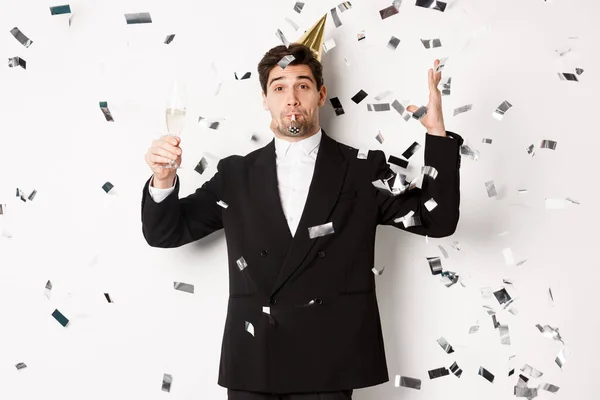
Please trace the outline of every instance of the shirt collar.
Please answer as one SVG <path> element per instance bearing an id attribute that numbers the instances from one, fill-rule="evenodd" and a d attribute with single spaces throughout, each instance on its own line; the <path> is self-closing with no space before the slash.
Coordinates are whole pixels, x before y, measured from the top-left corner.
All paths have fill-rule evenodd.
<path id="1" fill-rule="evenodd" d="M 286 157 L 287 154 L 292 145 L 296 146 L 300 148 L 304 154 L 308 155 L 318 148 L 320 144 L 322 135 L 322 131 L 320 128 L 317 133 L 310 137 L 296 142 L 292 142 L 279 138 L 275 135 L 275 144 L 276 156 L 279 158 Z"/>

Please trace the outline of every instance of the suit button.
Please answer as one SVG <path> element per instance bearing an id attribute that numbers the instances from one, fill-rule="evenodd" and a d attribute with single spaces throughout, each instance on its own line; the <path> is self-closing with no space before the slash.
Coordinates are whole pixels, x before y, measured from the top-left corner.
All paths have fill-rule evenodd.
<path id="1" fill-rule="evenodd" d="M 325 253 L 324 251 L 319 251 L 318 253 L 318 257 L 320 258 L 324 258 L 326 254 Z"/>
<path id="2" fill-rule="evenodd" d="M 323 301 L 321 298 L 315 298 L 315 304 L 320 305 L 324 302 Z"/>
<path id="3" fill-rule="evenodd" d="M 267 250 L 262 250 L 260 254 L 262 255 L 260 256 L 266 257 L 268 254 Z"/>
<path id="4" fill-rule="evenodd" d="M 274 305 L 276 304 L 276 300 L 275 299 L 271 297 L 269 300 L 269 304 Z"/>

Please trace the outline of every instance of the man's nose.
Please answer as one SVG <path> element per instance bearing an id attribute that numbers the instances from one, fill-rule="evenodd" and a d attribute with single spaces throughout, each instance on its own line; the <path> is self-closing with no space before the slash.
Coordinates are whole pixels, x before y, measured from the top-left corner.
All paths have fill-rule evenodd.
<path id="1" fill-rule="evenodd" d="M 288 94 L 287 103 L 287 105 L 290 106 L 297 106 L 299 103 L 297 96 L 292 92 L 289 96 Z"/>

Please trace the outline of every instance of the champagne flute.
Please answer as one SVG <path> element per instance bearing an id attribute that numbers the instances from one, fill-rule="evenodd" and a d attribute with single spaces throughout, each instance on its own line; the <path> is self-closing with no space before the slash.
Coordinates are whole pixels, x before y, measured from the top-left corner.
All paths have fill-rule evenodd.
<path id="1" fill-rule="evenodd" d="M 185 86 L 182 81 L 176 78 L 171 83 L 166 106 L 166 119 L 167 131 L 170 136 L 180 136 L 181 133 L 184 127 L 186 114 L 186 104 L 187 98 Z M 177 164 L 175 160 L 171 160 L 168 165 L 163 167 L 168 169 L 182 167 Z"/>

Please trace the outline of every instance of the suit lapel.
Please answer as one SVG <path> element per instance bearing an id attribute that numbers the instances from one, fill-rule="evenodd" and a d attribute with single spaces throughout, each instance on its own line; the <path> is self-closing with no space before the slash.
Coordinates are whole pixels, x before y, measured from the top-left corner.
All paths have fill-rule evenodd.
<path id="1" fill-rule="evenodd" d="M 338 144 L 322 130 L 321 142 L 315 163 L 315 167 L 306 203 L 297 230 L 289 248 L 287 255 L 280 270 L 271 293 L 271 296 L 280 288 L 302 263 L 309 252 L 320 238 L 310 239 L 308 228 L 328 223 L 330 216 L 339 194 L 347 171 L 347 163 L 338 149 Z M 276 168 L 273 168 L 275 175 L 274 191 L 263 186 L 268 191 L 262 199 L 269 197 L 267 202 L 274 216 L 277 229 L 283 229 L 280 224 L 287 224 L 280 202 L 277 186 Z M 271 186 L 272 176 L 267 176 L 263 185 Z M 291 233 L 287 227 L 287 233 L 291 238 Z M 273 158 L 275 157 L 273 143 Z"/>

